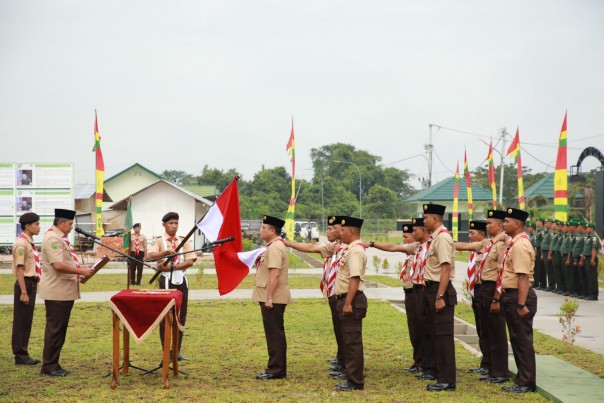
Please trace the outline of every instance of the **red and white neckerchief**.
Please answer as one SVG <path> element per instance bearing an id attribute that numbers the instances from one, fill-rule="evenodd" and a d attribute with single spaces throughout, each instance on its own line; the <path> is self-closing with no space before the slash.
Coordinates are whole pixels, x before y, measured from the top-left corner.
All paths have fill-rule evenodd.
<path id="1" fill-rule="evenodd" d="M 341 260 L 345 253 L 348 248 L 348 246 L 344 247 L 338 247 L 332 259 L 327 279 L 327 293 L 328 297 L 335 295 L 335 284 L 337 277 Z"/>
<path id="2" fill-rule="evenodd" d="M 467 291 L 474 297 L 475 293 L 476 273 L 476 259 L 477 253 L 473 250 L 470 255 L 468 264 L 467 273 Z"/>
<path id="3" fill-rule="evenodd" d="M 421 263 L 423 259 L 422 251 L 424 250 L 423 248 L 423 244 L 420 244 L 417 249 L 415 254 L 414 257 L 413 265 L 410 274 L 410 276 L 412 279 L 415 274 L 416 278 L 416 284 L 422 284 L 420 283 L 419 282 L 419 275 L 421 268 Z M 420 265 L 420 267 L 417 266 Z"/>
<path id="4" fill-rule="evenodd" d="M 177 241 L 179 241 L 179 237 L 175 236 L 166 239 L 166 248 L 168 247 L 168 243 L 172 250 L 176 250 L 178 246 Z M 174 264 L 178 264 L 179 260 L 182 255 L 177 255 L 172 258 L 174 262 Z"/>
<path id="5" fill-rule="evenodd" d="M 140 251 L 140 241 L 138 233 L 137 235 L 136 233 L 134 241 L 135 247 L 135 252 L 137 255 Z"/>
<path id="6" fill-rule="evenodd" d="M 502 262 L 498 272 L 498 276 L 496 286 L 497 292 L 498 290 L 501 294 L 502 292 L 502 276 L 505 266 L 506 262 L 509 252 L 515 243 L 511 240 L 510 241 L 503 255 Z M 522 233 L 519 238 L 524 238 L 528 240 L 529 239 L 526 233 Z"/>
<path id="7" fill-rule="evenodd" d="M 29 240 L 24 234 L 20 234 L 20 238 L 26 239 L 25 240 L 30 243 L 33 250 L 35 265 L 35 269 L 37 274 L 38 280 L 38 282 L 40 282 L 42 274 L 41 268 L 41 264 L 38 250 L 34 243 Z"/>
<path id="8" fill-rule="evenodd" d="M 76 268 L 80 268 L 80 265 L 79 260 L 75 251 L 69 241 L 68 237 L 64 234 L 62 237 L 62 239 L 66 244 L 68 247 L 70 251 L 70 253 L 75 264 Z M 49 228 L 48 232 L 54 231 L 53 230 L 53 228 Z M 80 276 L 78 273 L 77 278 L 79 282 L 79 280 Z"/>
<path id="9" fill-rule="evenodd" d="M 256 271 L 255 275 L 258 271 L 262 260 L 269 246 L 274 242 L 279 241 L 284 243 L 284 240 L 280 237 L 278 237 L 266 245 L 266 248 L 264 252 L 258 256 L 258 257 L 255 263 Z"/>
<path id="10" fill-rule="evenodd" d="M 493 244 L 493 240 L 489 240 L 489 241 L 483 253 L 481 262 L 476 274 L 477 281 L 481 281 L 481 277 L 482 271 L 486 262 L 486 260 L 492 248 Z"/>
<path id="11" fill-rule="evenodd" d="M 409 255 L 406 260 L 402 267 L 402 270 L 399 279 L 404 282 L 408 280 L 412 277 L 413 273 L 413 267 L 415 263 L 415 255 Z M 409 266 L 409 273 L 407 273 L 407 269 Z"/>

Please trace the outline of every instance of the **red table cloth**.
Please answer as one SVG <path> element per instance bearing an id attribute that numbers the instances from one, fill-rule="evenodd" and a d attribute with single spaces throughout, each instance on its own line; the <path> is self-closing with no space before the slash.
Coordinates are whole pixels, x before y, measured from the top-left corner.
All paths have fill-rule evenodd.
<path id="1" fill-rule="evenodd" d="M 181 331 L 184 331 L 184 327 L 178 321 L 180 309 L 182 301 L 182 293 L 178 290 L 163 290 L 155 289 L 151 290 L 137 289 L 131 290 L 123 290 L 111 297 L 110 302 L 111 309 L 116 313 L 133 338 L 138 343 L 142 342 L 157 326 L 172 307 L 176 306 L 176 313 L 175 318 Z"/>

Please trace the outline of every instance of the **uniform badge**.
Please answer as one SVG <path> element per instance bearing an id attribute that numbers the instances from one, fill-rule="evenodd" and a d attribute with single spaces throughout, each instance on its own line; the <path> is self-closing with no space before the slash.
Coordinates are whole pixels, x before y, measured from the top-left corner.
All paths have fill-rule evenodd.
<path id="1" fill-rule="evenodd" d="M 24 251 L 21 247 L 19 250 L 18 248 L 18 254 L 19 256 L 23 256 L 24 255 Z"/>
<path id="2" fill-rule="evenodd" d="M 408 226 L 404 226 L 403 229 L 404 231 L 408 231 Z"/>
<path id="3" fill-rule="evenodd" d="M 51 244 L 51 248 L 55 250 L 58 249 L 58 245 L 57 242 L 52 242 Z"/>
<path id="4" fill-rule="evenodd" d="M 510 207 L 508 210 L 508 214 L 511 214 L 513 211 Z"/>

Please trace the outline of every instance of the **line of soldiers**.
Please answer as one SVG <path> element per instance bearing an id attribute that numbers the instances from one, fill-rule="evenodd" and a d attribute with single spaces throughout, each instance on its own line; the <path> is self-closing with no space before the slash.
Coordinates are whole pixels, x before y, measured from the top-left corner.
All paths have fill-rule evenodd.
<path id="1" fill-rule="evenodd" d="M 598 285 L 598 252 L 600 248 L 600 242 L 595 231 L 595 225 L 575 218 L 567 222 L 556 220 L 538 218 L 535 223 L 526 222 L 526 230 L 530 235 L 531 242 L 536 252 L 535 277 L 535 289 L 553 292 L 561 295 L 588 300 L 597 300 L 599 292 Z"/>

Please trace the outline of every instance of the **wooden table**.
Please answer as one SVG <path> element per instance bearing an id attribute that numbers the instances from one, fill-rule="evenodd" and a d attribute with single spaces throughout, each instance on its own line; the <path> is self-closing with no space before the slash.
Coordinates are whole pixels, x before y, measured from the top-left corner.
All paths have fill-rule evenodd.
<path id="1" fill-rule="evenodd" d="M 164 390 L 169 388 L 170 349 L 174 352 L 173 369 L 173 375 L 178 377 L 178 359 L 179 331 L 181 327 L 178 320 L 178 314 L 182 300 L 182 293 L 177 290 L 124 290 L 112 297 L 110 301 L 113 318 L 113 362 L 111 388 L 114 389 L 118 386 L 120 353 L 119 349 L 120 343 L 120 323 L 123 323 L 123 355 L 122 374 L 127 376 L 130 365 L 129 345 L 131 333 L 137 342 L 141 342 L 148 337 L 161 321 L 165 323 L 162 374 Z"/>

